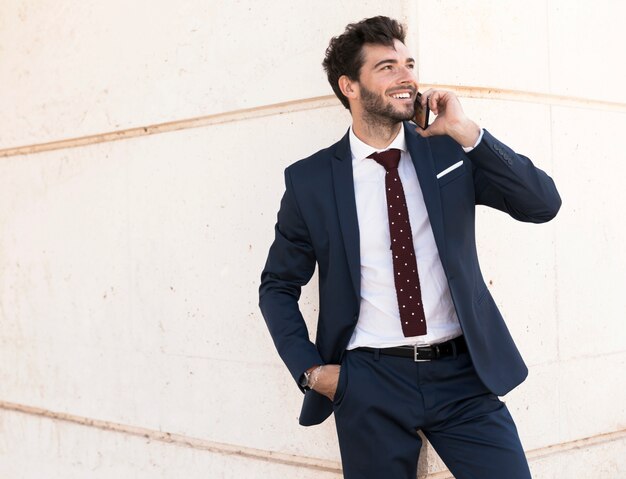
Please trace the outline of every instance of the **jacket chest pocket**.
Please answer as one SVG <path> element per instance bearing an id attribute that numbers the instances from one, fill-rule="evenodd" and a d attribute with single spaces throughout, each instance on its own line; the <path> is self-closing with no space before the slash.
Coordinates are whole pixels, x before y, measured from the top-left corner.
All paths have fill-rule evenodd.
<path id="1" fill-rule="evenodd" d="M 451 165 L 437 174 L 437 178 L 440 188 L 462 177 L 467 174 L 468 170 L 464 161 L 460 159 L 460 161 Z"/>

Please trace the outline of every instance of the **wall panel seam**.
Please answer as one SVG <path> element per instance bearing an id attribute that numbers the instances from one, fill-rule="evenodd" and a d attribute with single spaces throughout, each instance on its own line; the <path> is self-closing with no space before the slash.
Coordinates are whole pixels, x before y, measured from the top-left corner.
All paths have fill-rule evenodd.
<path id="1" fill-rule="evenodd" d="M 0 409 L 75 424 L 82 426 L 145 438 L 150 440 L 226 455 L 235 456 L 286 465 L 328 472 L 341 473 L 341 464 L 335 461 L 327 460 L 223 443 L 136 426 L 80 416 L 68 413 L 51 411 L 47 409 L 4 401 L 0 401 Z M 626 428 L 593 436 L 525 451 L 529 461 L 541 459 L 576 449 L 582 449 L 610 442 L 626 439 Z M 433 479 L 449 477 L 445 471 L 429 477 Z"/>
<path id="2" fill-rule="evenodd" d="M 32 154 L 61 149 L 67 149 L 146 136 L 233 122 L 322 108 L 337 107 L 341 104 L 333 95 L 327 95 L 284 102 L 179 120 L 117 130 L 90 135 L 22 146 L 10 147 L 0 149 L 0 158 Z M 493 100 L 512 101 L 621 112 L 626 114 L 626 103 L 534 92 L 477 86 L 422 84 L 421 89 L 435 88 L 453 90 L 461 97 Z"/>
<path id="3" fill-rule="evenodd" d="M 268 462 L 299 467 L 328 472 L 341 472 L 341 467 L 338 462 L 321 459 L 295 455 L 212 441 L 158 430 L 80 416 L 68 413 L 58 412 L 36 407 L 2 401 L 0 401 L 0 409 L 76 424 L 76 425 L 140 437 L 150 440 L 224 455 L 260 460 Z"/>

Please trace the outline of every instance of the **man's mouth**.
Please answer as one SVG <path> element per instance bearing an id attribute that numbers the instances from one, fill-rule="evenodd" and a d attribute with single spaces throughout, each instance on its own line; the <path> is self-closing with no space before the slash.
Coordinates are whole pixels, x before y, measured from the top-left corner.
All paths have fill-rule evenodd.
<path id="1" fill-rule="evenodd" d="M 410 92 L 401 92 L 399 93 L 395 93 L 390 95 L 392 98 L 397 99 L 404 100 L 411 99 L 412 95 Z"/>

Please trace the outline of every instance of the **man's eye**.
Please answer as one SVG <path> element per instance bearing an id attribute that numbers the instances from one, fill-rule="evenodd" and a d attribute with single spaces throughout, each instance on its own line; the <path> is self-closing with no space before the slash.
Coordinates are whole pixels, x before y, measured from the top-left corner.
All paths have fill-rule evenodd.
<path id="1" fill-rule="evenodd" d="M 415 65 L 413 64 L 409 64 L 406 66 L 410 69 L 414 69 L 415 67 Z"/>

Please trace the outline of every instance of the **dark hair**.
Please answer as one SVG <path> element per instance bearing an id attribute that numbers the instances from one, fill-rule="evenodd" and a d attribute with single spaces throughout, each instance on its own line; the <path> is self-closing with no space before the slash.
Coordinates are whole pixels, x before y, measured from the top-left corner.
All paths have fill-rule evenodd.
<path id="1" fill-rule="evenodd" d="M 346 108 L 350 109 L 348 100 L 339 88 L 338 80 L 343 74 L 355 81 L 359 80 L 360 70 L 364 61 L 362 50 L 363 45 L 367 43 L 389 46 L 393 46 L 395 38 L 404 43 L 405 39 L 405 33 L 403 25 L 393 19 L 383 16 L 379 16 L 365 19 L 357 23 L 348 24 L 343 34 L 332 38 L 326 50 L 322 65 L 327 74 L 328 80 L 335 94 Z"/>

